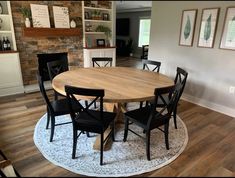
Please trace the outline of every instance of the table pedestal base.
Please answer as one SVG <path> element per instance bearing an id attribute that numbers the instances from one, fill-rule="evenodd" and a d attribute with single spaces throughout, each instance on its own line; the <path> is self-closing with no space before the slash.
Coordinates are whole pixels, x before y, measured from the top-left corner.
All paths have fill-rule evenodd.
<path id="1" fill-rule="evenodd" d="M 115 128 L 117 128 L 117 125 L 124 124 L 123 113 L 126 112 L 126 108 L 125 108 L 124 104 L 120 103 L 104 103 L 104 108 L 109 112 L 113 112 L 117 113 L 116 117 L 115 118 Z M 97 136 L 97 137 L 93 146 L 93 149 L 98 150 L 100 150 L 100 136 L 101 135 Z M 112 140 L 110 139 L 108 139 L 104 144 L 104 151 L 111 149 Z M 109 129 L 108 127 L 104 133 L 104 141 L 108 135 L 111 131 L 110 127 Z"/>

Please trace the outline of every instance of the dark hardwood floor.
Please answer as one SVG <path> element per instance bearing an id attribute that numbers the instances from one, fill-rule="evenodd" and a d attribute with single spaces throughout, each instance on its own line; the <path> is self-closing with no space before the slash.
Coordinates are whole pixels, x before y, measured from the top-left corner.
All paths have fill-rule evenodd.
<path id="1" fill-rule="evenodd" d="M 154 176 L 181 176 L 185 177 L 196 176 L 231 176 L 235 176 L 235 118 L 230 117 L 225 115 L 197 105 L 181 100 L 179 103 L 178 114 L 185 123 L 188 129 L 189 141 L 185 151 L 174 161 L 168 165 L 158 170 L 143 174 L 138 176 L 156 177 Z M 17 95 L 0 98 L 0 148 L 8 157 L 13 163 L 15 167 L 22 176 L 43 176 L 47 177 L 51 176 L 60 177 L 67 177 L 82 176 L 70 172 L 47 161 L 38 150 L 34 144 L 33 138 L 33 134 L 35 126 L 40 117 L 46 112 L 46 107 L 39 92 Z M 139 59 L 131 58 L 122 58 L 117 60 L 117 66 L 140 67 L 141 69 L 141 62 Z M 50 90 L 50 96 L 53 97 L 53 92 Z"/>

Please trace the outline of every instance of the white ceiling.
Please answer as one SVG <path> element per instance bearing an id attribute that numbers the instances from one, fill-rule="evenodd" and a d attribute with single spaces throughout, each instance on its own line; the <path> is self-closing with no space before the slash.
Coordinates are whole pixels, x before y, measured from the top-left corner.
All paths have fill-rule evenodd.
<path id="1" fill-rule="evenodd" d="M 126 11 L 131 10 L 131 11 L 135 10 L 139 10 L 143 9 L 141 10 L 150 9 L 152 6 L 152 1 L 116 1 L 116 4 L 117 12 Z"/>

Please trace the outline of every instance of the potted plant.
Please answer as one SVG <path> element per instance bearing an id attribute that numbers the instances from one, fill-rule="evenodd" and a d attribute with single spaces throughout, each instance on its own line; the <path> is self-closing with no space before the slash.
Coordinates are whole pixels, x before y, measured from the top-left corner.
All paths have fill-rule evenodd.
<path id="1" fill-rule="evenodd" d="M 21 7 L 20 10 L 20 11 L 25 19 L 25 25 L 26 27 L 30 27 L 31 25 L 29 18 L 31 18 L 31 12 L 29 8 L 25 7 Z"/>

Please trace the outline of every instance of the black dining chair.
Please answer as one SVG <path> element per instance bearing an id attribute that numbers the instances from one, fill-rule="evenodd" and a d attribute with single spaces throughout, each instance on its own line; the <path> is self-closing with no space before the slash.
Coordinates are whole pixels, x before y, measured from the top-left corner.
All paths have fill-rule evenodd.
<path id="1" fill-rule="evenodd" d="M 109 57 L 93 57 L 92 60 L 93 67 L 112 67 L 112 61 L 113 59 Z M 96 102 L 94 102 L 94 106 L 96 109 Z"/>
<path id="2" fill-rule="evenodd" d="M 69 70 L 68 63 L 67 59 L 59 59 L 59 60 L 48 62 L 47 61 L 47 65 L 49 76 L 52 83 L 53 78 L 57 75 L 61 73 Z M 62 96 L 64 95 L 61 95 L 57 92 L 54 90 L 55 100 L 57 100 L 59 95 Z"/>
<path id="3" fill-rule="evenodd" d="M 172 114 L 173 114 L 175 128 L 177 129 L 177 123 L 176 119 L 177 113 L 177 109 L 178 103 L 181 97 L 184 90 L 188 75 L 188 72 L 183 69 L 179 67 L 177 67 L 176 74 L 174 81 L 175 84 L 180 84 L 181 86 L 181 90 L 179 91 L 179 95 L 178 95 L 176 107 L 174 109 Z M 157 102 L 157 107 L 164 107 L 164 103 L 160 102 L 158 104 Z M 168 102 L 169 102 L 170 97 L 169 96 L 165 96 L 165 101 Z"/>
<path id="4" fill-rule="evenodd" d="M 38 72 L 36 76 L 37 78 L 40 90 L 41 93 L 46 103 L 47 107 L 47 120 L 46 129 L 48 129 L 50 120 L 51 122 L 51 126 L 50 143 L 51 141 L 52 143 L 54 134 L 55 126 L 72 123 L 73 122 L 68 122 L 57 124 L 56 125 L 55 121 L 58 115 L 59 116 L 69 114 L 70 114 L 70 110 L 68 104 L 67 99 L 61 99 L 50 101 L 47 95 L 42 78 L 39 74 Z M 73 109 L 77 111 L 81 109 L 80 106 L 74 104 L 73 102 Z"/>
<path id="5" fill-rule="evenodd" d="M 107 66 L 111 67 L 112 65 L 112 61 L 113 59 L 109 57 L 93 57 L 92 59 L 93 67 L 109 67 Z"/>
<path id="6" fill-rule="evenodd" d="M 70 114 L 72 119 L 73 127 L 73 146 L 72 157 L 74 160 L 76 153 L 77 139 L 79 138 L 80 134 L 84 132 L 95 133 L 100 134 L 101 137 L 100 142 L 100 165 L 103 165 L 103 146 L 106 141 L 111 137 L 114 142 L 114 121 L 116 114 L 117 113 L 108 112 L 104 112 L 103 109 L 103 98 L 105 95 L 105 93 L 103 89 L 95 89 L 81 88 L 70 86 L 65 86 L 65 90 L 67 95 L 67 99 L 69 104 L 70 110 Z M 81 101 L 76 99 L 76 95 L 93 97 L 92 101 L 90 102 L 88 106 L 84 107 L 82 106 Z M 99 108 L 99 110 L 94 110 L 90 109 L 90 107 L 94 102 L 98 102 L 100 103 Z M 105 130 L 110 126 L 111 127 L 111 131 L 108 136 L 104 140 L 104 134 Z M 78 110 L 74 110 L 72 106 L 73 101 L 76 105 L 82 109 Z M 79 135 L 78 131 L 80 131 Z"/>
<path id="7" fill-rule="evenodd" d="M 161 62 L 157 61 L 148 60 L 144 59 L 142 59 L 143 66 L 143 70 L 147 70 L 157 72 L 159 73 L 161 65 Z M 140 102 L 140 109 L 143 105 L 143 102 Z M 148 103 L 148 101 L 146 101 L 145 105 L 149 104 Z M 153 67 L 152 68 L 152 69 L 149 68 Z"/>
<path id="8" fill-rule="evenodd" d="M 128 134 L 128 131 L 130 131 L 138 136 L 142 138 L 144 138 L 131 129 L 129 127 L 130 124 L 135 124 L 145 130 L 146 135 L 145 139 L 146 145 L 146 149 L 147 159 L 150 160 L 150 141 L 151 131 L 156 128 L 163 132 L 164 132 L 165 138 L 165 142 L 167 150 L 169 149 L 169 142 L 168 137 L 169 127 L 169 123 L 171 116 L 176 104 L 178 94 L 181 86 L 180 85 L 177 85 L 169 87 L 155 89 L 154 93 L 155 97 L 154 101 L 150 102 L 150 104 L 145 106 L 146 107 L 139 108 L 125 113 L 125 126 L 124 137 L 123 141 L 126 142 Z M 166 105 L 159 112 L 156 110 L 156 106 L 159 101 L 160 99 Z M 164 101 L 163 95 L 167 95 L 166 94 L 171 96 L 171 98 L 169 102 Z M 159 127 L 164 126 L 164 130 Z"/>

